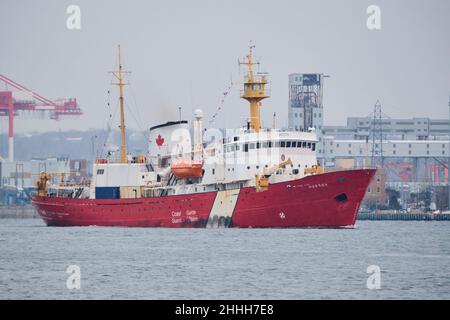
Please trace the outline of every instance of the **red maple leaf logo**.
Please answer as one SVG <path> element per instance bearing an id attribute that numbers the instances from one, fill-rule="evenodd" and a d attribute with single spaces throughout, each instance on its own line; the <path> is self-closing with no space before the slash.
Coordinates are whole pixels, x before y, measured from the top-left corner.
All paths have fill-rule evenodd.
<path id="1" fill-rule="evenodd" d="M 164 143 L 164 138 L 162 138 L 160 134 L 159 134 L 157 138 L 156 139 L 156 143 L 159 147 L 160 146 Z"/>

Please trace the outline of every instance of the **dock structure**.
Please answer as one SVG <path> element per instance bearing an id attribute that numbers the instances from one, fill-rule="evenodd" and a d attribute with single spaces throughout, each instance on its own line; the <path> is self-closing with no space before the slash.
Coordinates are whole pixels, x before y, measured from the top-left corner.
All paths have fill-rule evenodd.
<path id="1" fill-rule="evenodd" d="M 425 212 L 421 213 L 389 212 L 384 213 L 382 212 L 359 212 L 357 220 L 382 220 L 405 221 L 450 221 L 450 213 L 429 213 Z"/>
<path id="2" fill-rule="evenodd" d="M 14 205 L 4 206 L 0 204 L 0 219 L 19 219 L 38 218 L 37 212 L 35 210 L 31 205 Z"/>

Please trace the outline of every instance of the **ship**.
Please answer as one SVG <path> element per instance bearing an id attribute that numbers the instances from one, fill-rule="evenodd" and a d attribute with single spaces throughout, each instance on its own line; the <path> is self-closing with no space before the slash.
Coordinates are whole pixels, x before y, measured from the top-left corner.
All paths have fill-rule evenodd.
<path id="1" fill-rule="evenodd" d="M 245 72 L 240 97 L 248 102 L 250 111 L 249 117 L 244 125 L 224 134 L 222 129 L 203 128 L 203 112 L 199 109 L 195 110 L 190 124 L 187 120 L 170 121 L 150 128 L 147 154 L 133 156 L 127 152 L 124 112 L 124 73 L 121 62 L 119 45 L 118 70 L 114 72 L 119 90 L 121 145 L 116 154 L 95 159 L 92 179 L 89 184 L 75 185 L 55 180 L 51 173 L 41 171 L 37 183 L 37 193 L 32 198 L 32 203 L 42 220 L 49 226 L 110 226 L 133 227 L 197 228 L 353 228 L 361 204 L 369 184 L 377 170 L 369 168 L 335 171 L 325 171 L 316 156 L 317 137 L 314 127 L 304 131 L 297 131 L 262 127 L 260 113 L 263 100 L 270 97 L 268 74 L 253 71 L 256 63 L 253 52 L 254 46 L 250 46 L 248 53 L 240 64 L 244 66 Z"/>

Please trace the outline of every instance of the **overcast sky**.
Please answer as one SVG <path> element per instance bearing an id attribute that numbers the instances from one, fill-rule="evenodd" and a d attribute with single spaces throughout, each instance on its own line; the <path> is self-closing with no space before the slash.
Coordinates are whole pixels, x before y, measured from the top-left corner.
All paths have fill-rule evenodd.
<path id="1" fill-rule="evenodd" d="M 261 60 L 261 71 L 270 72 L 273 96 L 262 104 L 263 123 L 270 126 L 272 112 L 277 111 L 279 125 L 287 125 L 288 74 L 296 72 L 324 73 L 330 75 L 326 80 L 324 90 L 325 125 L 345 124 L 346 116 L 364 116 L 370 114 L 377 99 L 381 100 L 383 112 L 393 117 L 417 117 L 448 118 L 448 103 L 450 87 L 450 0 L 394 0 L 265 1 L 197 0 L 161 1 L 48 1 L 0 0 L 0 72 L 48 98 L 76 97 L 85 114 L 78 119 L 58 121 L 16 118 L 16 129 L 20 132 L 99 128 L 105 127 L 109 112 L 107 106 L 110 77 L 108 73 L 116 64 L 116 46 L 120 43 L 123 49 L 124 66 L 133 72 L 130 77 L 131 87 L 126 89 L 127 125 L 137 129 L 145 129 L 165 121 L 178 119 L 178 105 L 183 107 L 183 117 L 190 119 L 193 108 L 203 108 L 207 122 L 218 107 L 222 95 L 229 85 L 231 75 L 236 83 L 240 76 L 236 60 L 246 54 L 250 39 L 256 46 L 255 53 Z M 238 98 L 239 87 L 235 85 L 216 121 L 216 127 L 235 127 L 243 123 L 248 115 L 247 103 Z M 373 3 L 381 8 L 381 30 L 371 31 L 366 28 L 366 9 Z M 67 7 L 76 3 L 81 9 L 81 30 L 70 30 L 66 27 Z M 0 130 L 7 132 L 6 121 L 1 119 Z M 116 95 L 111 95 L 111 109 L 115 106 Z"/>

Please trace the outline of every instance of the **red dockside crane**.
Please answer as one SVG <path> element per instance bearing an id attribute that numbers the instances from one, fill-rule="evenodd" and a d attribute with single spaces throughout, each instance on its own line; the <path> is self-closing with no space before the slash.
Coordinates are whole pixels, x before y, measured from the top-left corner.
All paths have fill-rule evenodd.
<path id="1" fill-rule="evenodd" d="M 24 99 L 16 99 L 13 95 L 13 91 L 0 91 L 0 116 L 7 116 L 9 121 L 9 137 L 8 160 L 12 162 L 14 159 L 14 116 L 19 116 L 22 111 L 37 112 L 46 113 L 51 120 L 59 120 L 61 116 L 70 116 L 81 115 L 82 111 L 77 104 L 76 98 L 62 99 L 52 101 L 43 97 L 35 92 L 10 79 L 5 76 L 0 74 L 0 81 L 20 91 L 27 93 L 30 98 Z"/>

